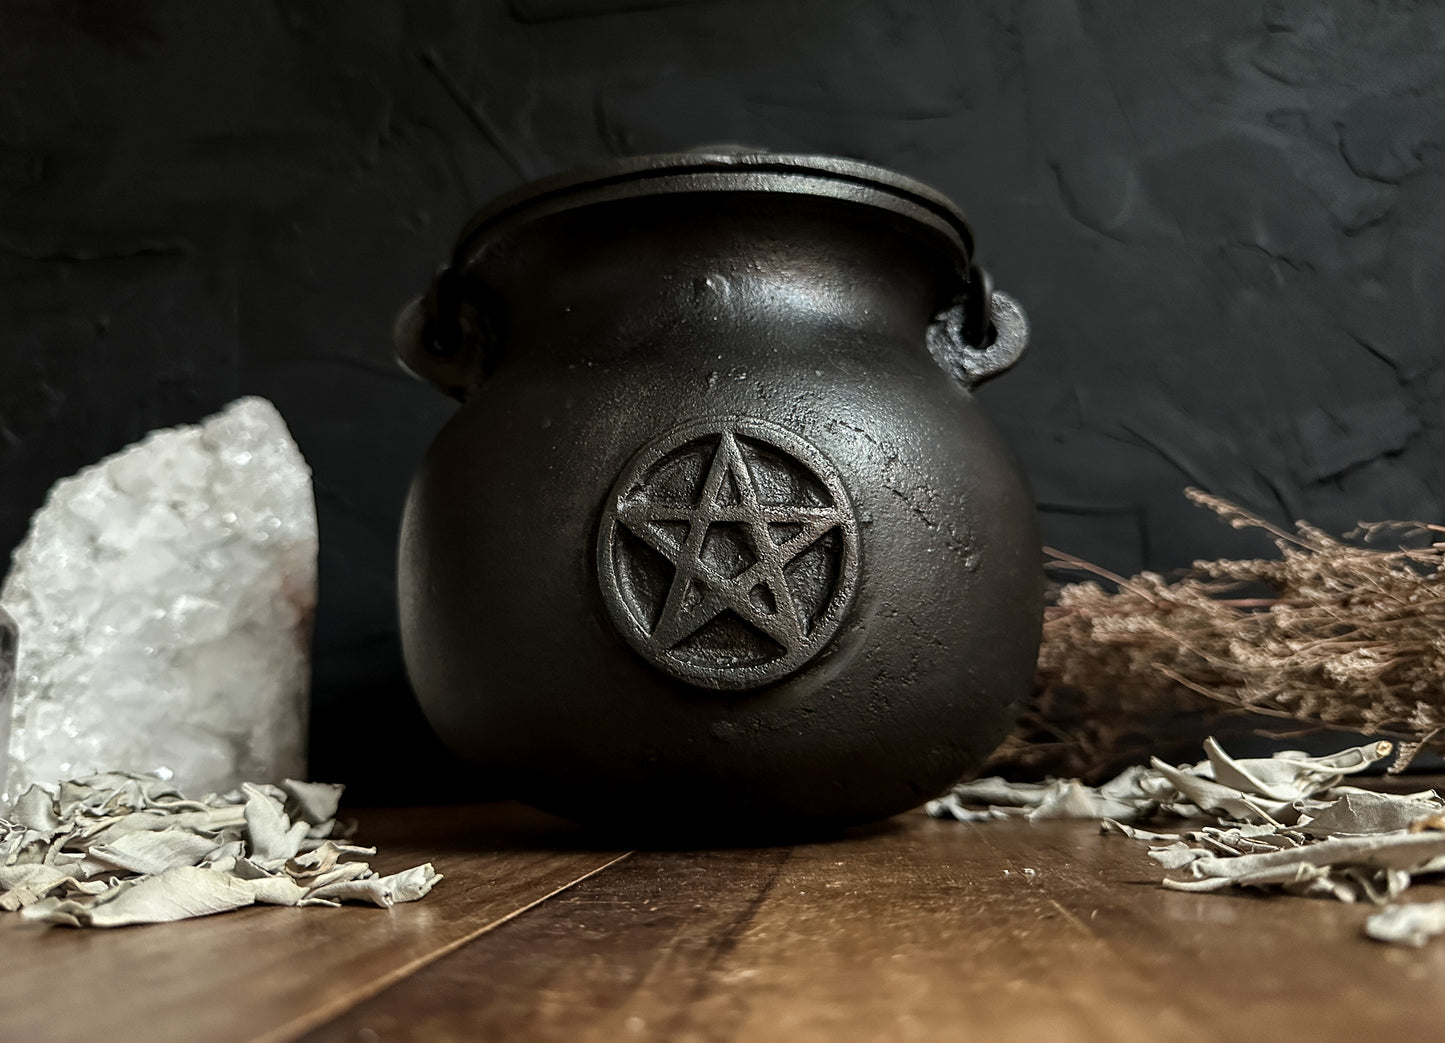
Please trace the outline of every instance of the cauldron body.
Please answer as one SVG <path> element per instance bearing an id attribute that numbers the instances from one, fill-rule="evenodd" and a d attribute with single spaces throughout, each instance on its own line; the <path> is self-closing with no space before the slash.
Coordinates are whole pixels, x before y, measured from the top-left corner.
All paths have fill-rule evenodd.
<path id="1" fill-rule="evenodd" d="M 691 154 L 640 161 L 531 186 L 483 211 L 463 235 L 450 268 L 398 329 L 403 363 L 464 402 L 431 447 L 411 490 L 402 530 L 399 573 L 402 634 L 410 678 L 429 720 L 451 746 L 519 798 L 570 817 L 672 832 L 682 823 L 721 834 L 825 826 L 882 817 L 918 804 L 977 766 L 1005 734 L 1031 681 L 1040 617 L 1039 553 L 1030 497 L 1005 447 L 977 410 L 967 386 L 969 370 L 988 372 L 988 350 L 959 342 L 969 300 L 991 299 L 970 259 L 966 225 L 946 201 L 897 175 L 833 159 Z"/>

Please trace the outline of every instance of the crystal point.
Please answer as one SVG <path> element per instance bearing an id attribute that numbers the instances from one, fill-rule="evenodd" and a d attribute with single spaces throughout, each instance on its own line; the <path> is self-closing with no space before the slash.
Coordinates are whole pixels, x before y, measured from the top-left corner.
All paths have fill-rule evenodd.
<path id="1" fill-rule="evenodd" d="M 275 407 L 261 398 L 244 398 L 200 424 L 161 431 L 55 485 L 18 550 L 0 597 L 25 638 L 19 652 L 8 769 L 0 775 L 0 789 L 13 797 L 33 782 L 49 783 L 94 770 L 168 771 L 187 789 L 224 791 L 241 782 L 303 777 L 311 620 L 315 604 L 317 532 L 310 472 Z"/>

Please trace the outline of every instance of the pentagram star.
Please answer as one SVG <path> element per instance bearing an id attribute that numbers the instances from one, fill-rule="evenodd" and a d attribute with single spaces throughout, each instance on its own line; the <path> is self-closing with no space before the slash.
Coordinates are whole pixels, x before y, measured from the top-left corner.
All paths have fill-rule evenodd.
<path id="1" fill-rule="evenodd" d="M 662 504 L 650 499 L 618 503 L 617 519 L 675 566 L 675 573 L 657 623 L 649 636 L 655 647 L 671 649 L 728 609 L 767 635 L 789 653 L 801 647 L 807 638 L 808 621 L 801 618 L 784 569 L 844 519 L 837 506 L 823 507 L 804 504 L 773 505 L 760 502 L 759 489 L 731 430 L 722 431 L 697 500 L 691 505 Z M 755 561 L 736 575 L 728 576 L 704 560 L 702 554 L 711 528 L 725 524 L 745 534 Z M 669 537 L 668 531 L 684 524 L 687 531 L 680 541 Z"/>

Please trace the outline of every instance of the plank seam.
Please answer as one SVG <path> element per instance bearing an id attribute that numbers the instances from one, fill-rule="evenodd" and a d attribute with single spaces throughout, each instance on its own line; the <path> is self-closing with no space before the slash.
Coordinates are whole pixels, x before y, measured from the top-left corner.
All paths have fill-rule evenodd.
<path id="1" fill-rule="evenodd" d="M 362 988 L 344 998 L 331 1001 L 274 1029 L 251 1037 L 252 1043 L 286 1043 L 333 1020 L 360 1003 L 371 998 L 430 964 L 509 922 L 558 895 L 602 873 L 630 857 L 634 852 L 628 851 L 499 918 L 483 925 L 474 931 L 451 941 L 374 979 Z"/>

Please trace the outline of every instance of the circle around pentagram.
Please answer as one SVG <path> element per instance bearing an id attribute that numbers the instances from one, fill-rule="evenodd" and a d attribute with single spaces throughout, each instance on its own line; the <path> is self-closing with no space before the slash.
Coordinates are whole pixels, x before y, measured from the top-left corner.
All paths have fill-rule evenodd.
<path id="1" fill-rule="evenodd" d="M 701 687 L 732 690 L 751 688 L 784 678 L 817 655 L 837 632 L 852 601 L 859 575 L 859 526 L 838 470 L 816 447 L 789 429 L 755 418 L 728 416 L 692 422 L 669 431 L 640 449 L 623 469 L 603 505 L 596 550 L 601 592 L 612 622 L 637 653 L 666 673 Z"/>

